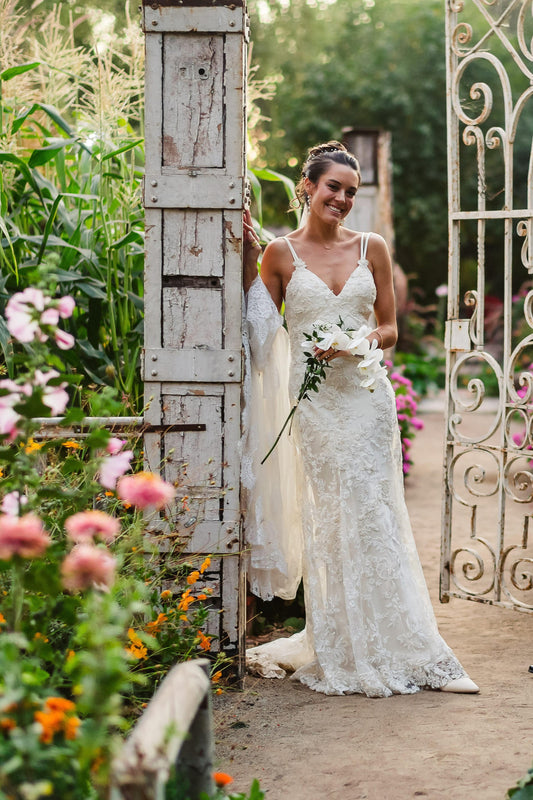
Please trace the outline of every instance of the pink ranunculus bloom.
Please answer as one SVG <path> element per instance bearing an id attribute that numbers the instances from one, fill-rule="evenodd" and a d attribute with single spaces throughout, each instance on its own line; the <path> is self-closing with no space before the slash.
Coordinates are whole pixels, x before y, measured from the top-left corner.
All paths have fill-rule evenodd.
<path id="1" fill-rule="evenodd" d="M 60 317 L 64 319 L 71 317 L 75 306 L 75 302 L 73 298 L 69 295 L 59 298 L 57 303 L 57 307 Z"/>
<path id="2" fill-rule="evenodd" d="M 17 491 L 12 491 L 5 495 L 1 502 L 0 509 L 3 514 L 18 517 L 21 507 L 27 504 L 28 500 L 26 496 L 21 494 Z"/>
<path id="3" fill-rule="evenodd" d="M 54 335 L 55 341 L 59 348 L 63 350 L 71 349 L 74 345 L 75 341 L 74 337 L 70 334 L 58 328 L 54 331 Z"/>
<path id="4" fill-rule="evenodd" d="M 108 543 L 112 542 L 116 537 L 120 530 L 120 522 L 115 518 L 100 510 L 89 510 L 84 512 L 80 512 L 73 515 L 66 519 L 65 526 L 68 535 L 75 543 L 93 543 L 94 538 L 99 538 Z"/>
<path id="5" fill-rule="evenodd" d="M 12 516 L 7 514 L 0 515 L 0 559 L 8 560 L 17 555 L 23 558 L 32 558 L 41 556 L 52 541 L 43 527 L 41 520 L 35 515 L 30 513 L 19 517 Z"/>
<path id="6" fill-rule="evenodd" d="M 117 488 L 118 496 L 124 501 L 138 508 L 142 509 L 152 507 L 159 509 L 163 508 L 175 496 L 175 488 L 170 484 L 161 479 L 157 474 L 145 472 L 141 472 L 135 475 L 123 477 L 119 482 Z"/>
<path id="7" fill-rule="evenodd" d="M 61 566 L 62 580 L 63 585 L 69 592 L 76 592 L 91 588 L 99 589 L 105 591 L 111 586 L 114 580 L 116 563 L 115 559 L 105 548 L 87 544 L 77 544 L 65 558 Z"/>
<path id="8" fill-rule="evenodd" d="M 107 456 L 103 459 L 100 466 L 98 479 L 101 485 L 108 489 L 114 489 L 118 480 L 130 467 L 130 463 L 133 457 L 133 451 L 129 450 L 123 450 L 115 454 Z"/>
<path id="9" fill-rule="evenodd" d="M 126 441 L 115 437 L 111 437 L 108 442 L 106 448 L 107 453 L 112 454 L 110 455 L 115 455 L 121 451 Z"/>

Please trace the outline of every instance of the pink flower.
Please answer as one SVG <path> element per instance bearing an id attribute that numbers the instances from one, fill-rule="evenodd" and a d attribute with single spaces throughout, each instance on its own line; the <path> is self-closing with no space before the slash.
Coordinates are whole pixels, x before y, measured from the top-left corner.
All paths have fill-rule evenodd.
<path id="1" fill-rule="evenodd" d="M 94 538 L 98 537 L 107 543 L 112 542 L 118 534 L 120 530 L 120 522 L 103 511 L 97 510 L 88 510 L 88 511 L 77 513 L 65 520 L 65 527 L 70 538 L 77 543 L 92 543 Z"/>
<path id="2" fill-rule="evenodd" d="M 25 343 L 31 342 L 37 336 L 41 339 L 41 332 L 39 327 L 38 318 L 40 314 L 35 312 L 43 312 L 45 308 L 45 297 L 42 291 L 29 287 L 22 292 L 17 293 L 11 297 L 6 306 L 5 314 L 9 331 L 18 341 Z"/>
<path id="3" fill-rule="evenodd" d="M 118 480 L 130 467 L 130 463 L 133 457 L 133 451 L 129 450 L 123 450 L 113 455 L 109 455 L 103 459 L 100 467 L 98 479 L 102 486 L 108 489 L 114 489 Z"/>
<path id="4" fill-rule="evenodd" d="M 41 520 L 33 514 L 29 514 L 19 517 L 4 514 L 0 516 L 0 559 L 9 560 L 12 556 L 17 555 L 23 558 L 34 558 L 42 555 L 51 542 L 50 538 L 43 528 Z"/>
<path id="5" fill-rule="evenodd" d="M 28 500 L 26 496 L 21 494 L 17 491 L 12 491 L 3 497 L 0 508 L 3 514 L 17 517 L 19 515 L 21 507 L 27 504 Z"/>
<path id="6" fill-rule="evenodd" d="M 52 326 L 56 326 L 59 321 L 59 312 L 56 308 L 50 307 L 45 309 L 41 315 L 39 320 L 40 324 Z"/>
<path id="7" fill-rule="evenodd" d="M 71 296 L 67 295 L 62 297 L 58 300 L 57 307 L 60 317 L 64 319 L 71 317 L 75 306 L 75 301 Z"/>
<path id="8" fill-rule="evenodd" d="M 103 548 L 88 544 L 77 544 L 65 558 L 61 567 L 63 585 L 68 591 L 73 592 L 91 588 L 106 590 L 113 584 L 116 563 L 114 558 Z"/>
<path id="9" fill-rule="evenodd" d="M 447 284 L 440 284 L 435 290 L 435 294 L 439 297 L 446 297 L 448 294 L 448 288 Z"/>
<path id="10" fill-rule="evenodd" d="M 111 437 L 108 442 L 106 448 L 107 453 L 112 454 L 110 455 L 115 455 L 121 451 L 123 447 L 127 440 L 122 440 L 116 437 Z"/>
<path id="11" fill-rule="evenodd" d="M 42 400 L 43 404 L 50 408 L 53 416 L 59 416 L 64 412 L 69 400 L 69 396 L 65 389 L 67 385 L 65 381 L 57 386 L 47 386 L 49 380 L 59 377 L 59 373 L 55 370 L 51 370 L 46 373 L 44 373 L 39 370 L 35 370 L 35 385 L 43 387 L 43 395 Z"/>
<path id="12" fill-rule="evenodd" d="M 138 508 L 142 509 L 152 507 L 159 509 L 163 508 L 175 496 L 175 488 L 170 484 L 164 481 L 157 475 L 153 473 L 141 472 L 135 475 L 124 477 L 119 481 L 117 489 L 118 496 L 123 500 Z"/>
<path id="13" fill-rule="evenodd" d="M 54 331 L 54 336 L 56 343 L 60 349 L 65 350 L 71 349 L 74 345 L 75 341 L 74 337 L 70 334 L 58 328 Z"/>
<path id="14" fill-rule="evenodd" d="M 0 405 L 0 435 L 8 436 L 9 440 L 13 440 L 18 433 L 17 424 L 21 417 L 20 415 L 7 405 Z"/>
<path id="15" fill-rule="evenodd" d="M 424 424 L 422 420 L 416 417 L 412 417 L 411 423 L 415 429 L 419 430 L 423 428 Z"/>

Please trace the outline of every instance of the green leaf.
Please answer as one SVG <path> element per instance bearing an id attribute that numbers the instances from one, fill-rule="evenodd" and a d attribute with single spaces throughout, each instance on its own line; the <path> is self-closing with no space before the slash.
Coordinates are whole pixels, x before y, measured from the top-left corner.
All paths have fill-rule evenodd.
<path id="1" fill-rule="evenodd" d="M 56 142 L 34 150 L 33 151 L 29 159 L 28 164 L 31 168 L 44 165 L 50 161 L 55 157 L 56 153 L 71 144 L 76 143 L 76 139 L 65 139 L 60 142 Z"/>
<path id="2" fill-rule="evenodd" d="M 24 64 L 14 67 L 8 68 L 0 72 L 0 81 L 6 81 L 11 79 L 19 75 L 34 69 L 41 65 L 41 61 L 36 61 L 34 62 L 28 62 Z"/>
<path id="3" fill-rule="evenodd" d="M 102 162 L 114 157 L 120 154 L 128 151 L 144 143 L 144 139 L 139 139 L 132 142 L 124 145 L 108 153 L 101 158 Z"/>

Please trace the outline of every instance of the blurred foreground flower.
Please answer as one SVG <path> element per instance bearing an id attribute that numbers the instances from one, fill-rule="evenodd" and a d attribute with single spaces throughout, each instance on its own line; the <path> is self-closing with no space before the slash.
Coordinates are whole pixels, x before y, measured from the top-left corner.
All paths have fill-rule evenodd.
<path id="1" fill-rule="evenodd" d="M 104 548 L 86 544 L 77 544 L 64 560 L 61 569 L 64 588 L 71 592 L 76 592 L 91 588 L 106 590 L 111 586 L 114 580 L 116 561 Z"/>
<path id="2" fill-rule="evenodd" d="M 64 319 L 71 316 L 75 305 L 73 298 L 68 296 L 55 300 L 45 295 L 40 289 L 29 287 L 23 291 L 14 294 L 7 303 L 5 313 L 8 329 L 11 335 L 22 343 L 30 343 L 36 338 L 41 342 L 46 342 L 52 334 L 56 342 L 61 349 L 71 349 L 74 344 L 74 337 L 56 327 L 60 317 Z"/>
<path id="3" fill-rule="evenodd" d="M 119 498 L 137 508 L 143 509 L 152 507 L 159 510 L 172 500 L 175 494 L 175 488 L 170 484 L 161 479 L 157 474 L 145 472 L 141 472 L 134 475 L 121 478 L 118 483 L 117 490 Z"/>
<path id="4" fill-rule="evenodd" d="M 15 556 L 19 556 L 23 558 L 33 558 L 41 556 L 50 544 L 51 540 L 43 527 L 41 520 L 35 514 L 28 514 L 21 517 L 15 517 L 4 513 L 0 518 L 0 559 L 8 560 Z"/>
<path id="5" fill-rule="evenodd" d="M 95 538 L 99 538 L 108 544 L 116 538 L 120 530 L 120 524 L 119 520 L 100 510 L 89 510 L 75 514 L 65 520 L 65 528 L 70 539 L 77 543 L 87 543 L 91 544 Z"/>

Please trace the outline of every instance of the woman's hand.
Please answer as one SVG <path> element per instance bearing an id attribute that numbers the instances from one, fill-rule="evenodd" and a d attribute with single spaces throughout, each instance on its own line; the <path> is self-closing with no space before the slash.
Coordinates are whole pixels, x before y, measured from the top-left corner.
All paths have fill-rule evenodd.
<path id="1" fill-rule="evenodd" d="M 259 239 L 253 227 L 250 211 L 248 209 L 244 211 L 243 220 L 243 283 L 244 291 L 247 292 L 258 273 L 257 268 L 258 259 L 261 254 L 262 250 Z"/>
<path id="2" fill-rule="evenodd" d="M 335 350 L 331 348 L 326 350 L 322 350 L 318 347 L 314 347 L 313 352 L 318 361 L 325 361 L 329 363 L 333 359 L 341 357 L 346 357 L 354 360 L 354 354 L 348 351 L 344 350 Z M 357 354 L 355 358 L 358 358 Z"/>

